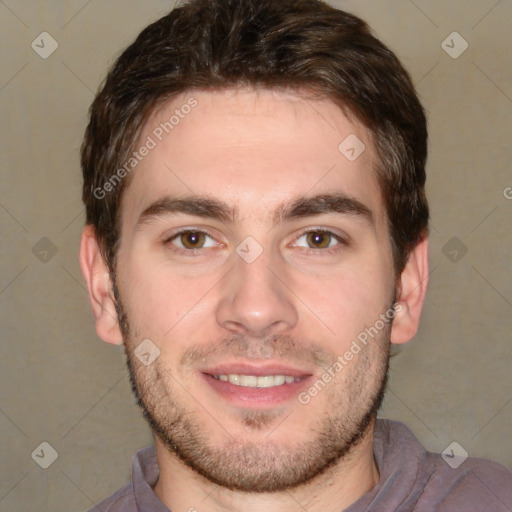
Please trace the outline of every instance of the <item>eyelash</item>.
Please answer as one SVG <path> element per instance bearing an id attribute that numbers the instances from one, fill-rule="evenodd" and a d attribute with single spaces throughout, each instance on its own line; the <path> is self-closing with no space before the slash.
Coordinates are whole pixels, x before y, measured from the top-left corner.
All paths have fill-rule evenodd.
<path id="1" fill-rule="evenodd" d="M 314 229 L 309 229 L 303 232 L 298 236 L 294 240 L 294 244 L 303 237 L 313 233 L 313 234 L 328 235 L 337 242 L 334 246 L 330 247 L 323 248 L 305 247 L 300 247 L 308 252 L 312 251 L 315 253 L 321 253 L 322 255 L 331 254 L 340 250 L 340 246 L 346 246 L 348 245 L 347 241 L 340 236 L 327 229 L 313 228 Z"/>
<path id="2" fill-rule="evenodd" d="M 180 236 L 191 233 L 204 235 L 209 238 L 213 240 L 218 244 L 214 237 L 212 236 L 206 231 L 199 229 L 187 228 L 175 233 L 164 241 L 164 245 L 174 245 L 174 250 L 182 254 L 189 255 L 198 255 L 204 248 L 190 249 L 179 247 L 171 243 L 175 240 L 180 238 Z"/>
<path id="3" fill-rule="evenodd" d="M 294 239 L 293 244 L 303 237 L 311 233 L 325 235 L 330 235 L 337 243 L 333 247 L 321 248 L 303 247 L 301 248 L 307 251 L 320 252 L 324 254 L 330 254 L 338 250 L 340 246 L 347 246 L 348 244 L 345 239 L 329 230 L 317 228 L 315 229 L 309 229 L 302 232 Z M 204 249 L 208 249 L 208 247 L 205 248 L 189 249 L 176 246 L 171 243 L 182 235 L 192 233 L 197 234 L 201 234 L 213 240 L 218 244 L 215 238 L 206 231 L 199 229 L 186 228 L 172 235 L 164 240 L 164 245 L 174 245 L 174 250 L 183 254 L 189 255 L 197 255 Z"/>

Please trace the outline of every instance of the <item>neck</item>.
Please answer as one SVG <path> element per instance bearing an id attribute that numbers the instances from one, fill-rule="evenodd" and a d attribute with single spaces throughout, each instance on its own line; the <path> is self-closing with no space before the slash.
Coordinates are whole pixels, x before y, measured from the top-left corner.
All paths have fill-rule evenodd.
<path id="1" fill-rule="evenodd" d="M 356 501 L 378 483 L 379 474 L 373 453 L 374 419 L 363 439 L 343 458 L 336 464 L 307 484 L 293 489 L 272 493 L 250 493 L 228 490 L 205 479 L 186 466 L 155 436 L 155 445 L 161 474 L 154 490 L 161 501 L 173 512 L 224 512 L 244 510 L 248 512 L 264 510 L 271 512 L 296 512 L 298 505 L 309 512 L 327 512 L 343 510 Z"/>

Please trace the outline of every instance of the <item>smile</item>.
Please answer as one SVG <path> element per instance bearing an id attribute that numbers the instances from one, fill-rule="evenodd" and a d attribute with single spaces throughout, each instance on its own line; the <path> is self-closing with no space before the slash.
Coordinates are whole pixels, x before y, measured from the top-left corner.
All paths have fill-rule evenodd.
<path id="1" fill-rule="evenodd" d="M 299 382 L 302 378 L 283 375 L 274 375 L 258 376 L 234 374 L 221 374 L 219 375 L 212 375 L 215 379 L 231 383 L 232 384 L 243 387 L 258 388 L 267 388 L 285 385 L 295 382 Z"/>

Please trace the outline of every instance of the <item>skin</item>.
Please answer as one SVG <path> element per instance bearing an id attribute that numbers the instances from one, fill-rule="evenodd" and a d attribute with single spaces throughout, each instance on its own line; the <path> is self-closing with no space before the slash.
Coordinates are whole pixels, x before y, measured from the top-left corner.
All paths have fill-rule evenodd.
<path id="1" fill-rule="evenodd" d="M 181 461 L 161 432 L 154 437 L 161 474 L 154 491 L 172 511 L 262 510 L 280 511 L 297 510 L 298 504 L 309 511 L 343 510 L 378 483 L 379 473 L 373 457 L 374 418 L 356 441 L 352 439 L 385 380 L 389 343 L 407 343 L 416 334 L 428 277 L 426 238 L 413 249 L 403 273 L 395 276 L 386 216 L 374 170 L 376 158 L 370 134 L 362 125 L 350 119 L 331 101 L 306 99 L 303 94 L 243 89 L 211 92 L 193 91 L 175 98 L 147 121 L 140 142 L 193 95 L 199 105 L 141 161 L 132 175 L 121 206 L 121 236 L 116 269 L 117 297 L 129 323 L 122 328 L 116 313 L 113 280 L 101 256 L 92 226 L 85 226 L 79 258 L 89 291 L 99 337 L 110 343 L 125 343 L 135 387 L 147 410 L 186 452 L 198 446 L 210 453 L 210 460 L 221 460 L 225 474 L 205 477 Z M 352 341 L 389 309 L 395 299 L 399 307 L 393 320 L 305 406 L 294 397 L 277 403 L 235 403 L 218 394 L 205 379 L 204 371 L 224 364 L 283 365 L 300 370 L 307 378 L 306 391 L 351 345 Z M 339 193 L 363 205 L 372 215 L 334 211 L 287 217 L 283 214 L 297 199 Z M 201 197 L 221 201 L 236 214 L 230 219 L 149 208 L 166 197 L 180 198 Z M 236 481 L 220 480 L 246 473 L 254 483 L 262 470 L 288 476 L 288 486 L 273 491 L 255 488 L 257 494 L 236 489 Z M 352 163 L 339 152 L 338 145 L 352 133 L 367 145 L 363 154 Z M 133 357 L 135 348 L 147 338 L 161 351 L 156 361 L 147 367 Z M 323 442 L 327 452 L 339 451 L 339 457 L 314 475 L 305 476 Z M 187 249 L 183 243 L 198 240 L 175 235 L 183 228 L 209 233 L 201 249 Z M 237 246 L 254 251 L 243 243 L 250 236 L 263 252 L 249 264 L 236 252 Z M 305 457 L 304 482 L 293 486 L 289 468 Z M 182 425 L 168 426 L 179 417 Z M 188 435 L 194 447 L 185 447 Z M 317 232 L 308 238 L 306 231 Z"/>

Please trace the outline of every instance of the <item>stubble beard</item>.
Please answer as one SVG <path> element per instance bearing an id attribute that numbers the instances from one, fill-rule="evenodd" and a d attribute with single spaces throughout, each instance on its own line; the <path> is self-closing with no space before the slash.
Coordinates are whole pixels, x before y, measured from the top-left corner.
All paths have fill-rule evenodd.
<path id="1" fill-rule="evenodd" d="M 133 352 L 138 342 L 131 334 L 128 318 L 117 295 L 117 308 L 123 335 L 131 384 L 138 403 L 151 428 L 170 452 L 193 470 L 211 482 L 231 490 L 258 493 L 269 493 L 293 489 L 310 482 L 347 457 L 367 434 L 383 401 L 388 378 L 390 345 L 389 336 L 391 325 L 387 325 L 358 355 L 351 365 L 341 371 L 352 371 L 342 396 L 331 388 L 321 392 L 331 394 L 325 402 L 331 407 L 309 427 L 310 434 L 307 440 L 298 442 L 294 447 L 272 441 L 272 435 L 265 436 L 265 442 L 257 444 L 237 438 L 226 431 L 227 441 L 221 446 L 212 446 L 209 436 L 209 429 L 194 417 L 194 412 L 176 398 L 180 389 L 169 370 L 163 367 L 159 358 L 149 368 L 136 362 Z M 270 411 L 246 411 L 241 414 L 240 418 L 245 427 L 258 431 L 268 428 L 275 420 L 278 413 Z M 278 429 L 287 428 L 285 419 Z M 275 344 L 279 337 L 275 337 L 271 340 Z M 188 402 L 194 403 L 193 396 Z"/>

